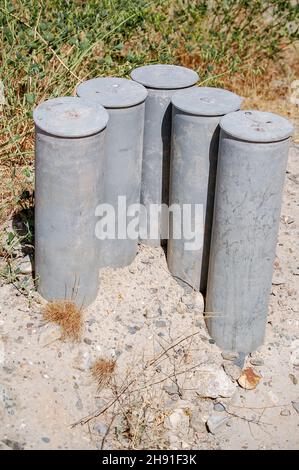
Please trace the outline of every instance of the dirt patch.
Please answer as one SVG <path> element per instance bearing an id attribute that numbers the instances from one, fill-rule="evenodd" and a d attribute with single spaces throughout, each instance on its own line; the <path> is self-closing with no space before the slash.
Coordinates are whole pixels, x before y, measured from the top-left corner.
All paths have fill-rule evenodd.
<path id="1" fill-rule="evenodd" d="M 54 325 L 44 324 L 43 315 L 44 302 L 35 294 L 32 304 L 11 285 L 3 284 L 0 289 L 0 415 L 1 421 L 0 440 L 5 447 L 17 446 L 28 449 L 104 449 L 131 448 L 208 449 L 298 449 L 299 401 L 299 331 L 297 294 L 299 269 L 298 246 L 299 147 L 293 144 L 291 148 L 287 173 L 265 343 L 257 352 L 245 358 L 222 353 L 210 338 L 206 330 L 200 297 L 187 292 L 169 275 L 163 250 L 140 246 L 138 256 L 131 266 L 119 270 L 105 269 L 101 275 L 101 286 L 96 302 L 83 313 L 84 324 L 81 343 L 60 341 L 61 331 Z M 113 373 L 106 376 L 98 390 L 99 383 L 93 378 L 90 368 L 95 362 L 104 358 L 115 365 Z M 237 381 L 242 369 L 250 368 L 261 378 L 253 391 L 240 388 Z"/>

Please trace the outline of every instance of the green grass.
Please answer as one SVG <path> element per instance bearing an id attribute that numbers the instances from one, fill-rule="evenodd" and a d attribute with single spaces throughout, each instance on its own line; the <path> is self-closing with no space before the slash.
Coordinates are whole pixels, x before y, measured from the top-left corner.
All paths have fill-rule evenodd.
<path id="1" fill-rule="evenodd" d="M 4 86 L 5 104 L 0 106 L 1 127 L 0 132 L 0 222 L 6 221 L 14 212 L 23 210 L 26 203 L 30 210 L 33 188 L 33 169 L 34 128 L 31 109 L 43 100 L 53 97 L 73 94 L 77 84 L 86 79 L 98 76 L 110 75 L 128 77 L 131 70 L 140 65 L 151 63 L 173 63 L 191 67 L 199 72 L 202 84 L 227 87 L 244 94 L 241 84 L 254 76 L 254 82 L 266 74 L 284 49 L 298 38 L 298 6 L 295 2 L 279 0 L 167 0 L 13 0 L 2 0 L 0 4 L 0 45 L 1 49 L 0 78 Z M 281 76 L 281 67 L 278 72 Z"/>
<path id="2" fill-rule="evenodd" d="M 196 69 L 205 84 L 223 85 L 226 76 L 252 69 L 258 74 L 264 71 L 266 61 L 274 58 L 281 49 L 296 39 L 298 32 L 293 25 L 298 17 L 298 6 L 291 6 L 291 2 L 278 0 L 237 0 L 215 0 L 211 2 L 199 0 L 99 0 L 80 1 L 52 0 L 2 0 L 0 8 L 1 42 L 2 54 L 0 76 L 4 84 L 7 105 L 3 109 L 1 136 L 0 162 L 22 164 L 32 162 L 32 107 L 43 100 L 55 96 L 72 94 L 76 85 L 82 80 L 99 75 L 128 76 L 131 69 L 141 64 L 158 62 L 187 64 Z"/>

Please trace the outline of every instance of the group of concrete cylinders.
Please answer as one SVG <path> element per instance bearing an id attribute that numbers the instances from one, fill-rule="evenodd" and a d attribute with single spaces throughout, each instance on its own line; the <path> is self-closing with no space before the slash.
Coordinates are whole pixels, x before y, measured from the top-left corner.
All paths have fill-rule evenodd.
<path id="1" fill-rule="evenodd" d="M 152 204 L 200 205 L 203 211 L 202 246 L 194 250 L 185 250 L 185 238 L 173 238 L 173 217 L 159 219 L 157 239 L 142 239 L 143 243 L 158 245 L 167 238 L 167 259 L 169 270 L 179 282 L 203 293 L 206 297 L 206 321 L 211 336 L 222 349 L 247 353 L 260 346 L 263 342 L 274 261 L 284 178 L 292 126 L 285 118 L 257 111 L 239 111 L 242 99 L 234 93 L 221 89 L 195 86 L 199 78 L 196 72 L 183 67 L 168 65 L 150 65 L 135 69 L 131 74 L 132 80 L 108 77 L 89 80 L 77 86 L 77 97 L 66 97 L 49 100 L 38 106 L 34 112 L 36 131 L 35 244 L 35 268 L 39 293 L 48 300 L 72 299 L 78 306 L 87 306 L 97 297 L 99 269 L 108 266 L 115 268 L 129 265 L 136 256 L 138 240 L 118 236 L 118 220 L 128 214 L 116 214 L 116 239 L 98 240 L 95 231 L 97 208 L 102 203 L 118 207 L 119 196 L 126 196 L 126 206 L 140 203 L 149 211 Z"/>

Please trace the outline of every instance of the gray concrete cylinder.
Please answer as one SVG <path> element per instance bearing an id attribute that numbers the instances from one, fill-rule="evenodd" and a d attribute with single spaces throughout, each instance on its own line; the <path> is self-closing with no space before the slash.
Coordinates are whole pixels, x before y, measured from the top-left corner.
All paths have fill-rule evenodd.
<path id="1" fill-rule="evenodd" d="M 146 87 L 148 91 L 148 96 L 146 100 L 142 170 L 141 195 L 141 202 L 146 208 L 148 214 L 150 204 L 159 204 L 163 203 L 168 205 L 169 199 L 169 168 L 171 133 L 171 98 L 175 92 L 181 89 L 194 86 L 200 78 L 196 72 L 184 67 L 162 64 L 150 65 L 137 68 L 131 74 L 132 79 Z M 156 239 L 142 239 L 144 243 L 156 246 L 160 244 L 160 239 L 167 238 L 168 231 L 167 220 L 163 218 L 163 225 L 160 220 L 158 230 L 161 236 Z"/>
<path id="2" fill-rule="evenodd" d="M 108 115 L 104 108 L 76 97 L 63 97 L 49 100 L 41 104 L 34 110 L 33 115 L 36 127 L 35 161 L 35 269 L 39 293 L 47 300 L 73 300 L 79 307 L 89 305 L 97 296 L 99 268 L 98 263 L 98 244 L 95 234 L 95 210 L 100 201 L 103 184 L 104 138 Z"/>
<path id="3" fill-rule="evenodd" d="M 90 79 L 77 87 L 77 95 L 84 98 L 88 98 L 105 107 L 109 115 L 109 120 L 106 133 L 106 155 L 105 170 L 104 203 L 112 205 L 115 209 L 115 221 L 116 239 L 109 239 L 99 240 L 100 248 L 100 267 L 109 266 L 114 268 L 127 266 L 132 263 L 136 255 L 138 242 L 138 235 L 135 240 L 122 235 L 125 238 L 118 238 L 118 215 L 128 223 L 130 219 L 125 212 L 126 208 L 120 208 L 120 214 L 118 214 L 118 196 L 126 197 L 126 206 L 140 203 L 140 192 L 143 136 L 145 100 L 147 96 L 147 91 L 143 86 L 130 80 L 112 77 Z"/>
<path id="4" fill-rule="evenodd" d="M 182 213 L 183 204 L 192 204 L 191 218 L 192 226 L 198 230 L 202 228 L 203 244 L 198 249 L 186 250 L 188 241 L 182 232 L 182 238 L 175 239 L 173 235 L 174 214 L 170 211 L 169 230 L 169 240 L 167 246 L 167 259 L 169 270 L 178 280 L 205 294 L 206 289 L 211 232 L 213 216 L 214 199 L 219 137 L 219 122 L 222 116 L 228 113 L 239 109 L 242 101 L 239 96 L 227 90 L 205 87 L 196 87 L 174 93 L 172 100 L 173 109 L 172 124 L 172 137 L 170 169 L 170 183 L 169 204 L 179 205 Z M 202 227 L 195 223 L 194 210 L 194 204 L 200 204 L 203 210 L 201 220 Z"/>
<path id="5" fill-rule="evenodd" d="M 288 154 L 289 138 L 293 130 L 292 125 L 285 119 L 274 114 L 256 111 L 240 111 L 224 116 L 220 122 L 221 127 L 213 225 L 210 254 L 206 308 L 207 325 L 211 336 L 222 349 L 246 353 L 252 352 L 263 343 L 274 262 L 283 188 Z"/>

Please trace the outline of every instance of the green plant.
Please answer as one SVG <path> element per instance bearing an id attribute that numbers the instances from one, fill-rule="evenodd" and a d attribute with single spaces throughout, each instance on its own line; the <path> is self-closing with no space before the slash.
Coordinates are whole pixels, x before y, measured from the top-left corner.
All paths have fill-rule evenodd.
<path id="1" fill-rule="evenodd" d="M 34 288 L 35 279 L 30 276 L 22 274 L 20 267 L 20 262 L 25 254 L 33 258 L 34 244 L 34 230 L 33 207 L 33 194 L 25 191 L 17 197 L 17 210 L 14 215 L 11 227 L 5 227 L 0 235 L 0 279 L 15 286 L 20 293 L 25 295 L 31 301 Z M 24 172 L 27 172 L 25 167 Z"/>
<path id="2" fill-rule="evenodd" d="M 299 5 L 291 1 L 271 0 L 215 0 L 211 3 L 211 7 L 207 14 L 213 19 L 208 21 L 203 33 L 204 45 L 203 57 L 208 64 L 211 72 L 214 64 L 226 63 L 232 70 L 237 71 L 248 66 L 259 68 L 265 60 L 274 59 L 280 51 L 298 38 L 298 23 Z"/>

